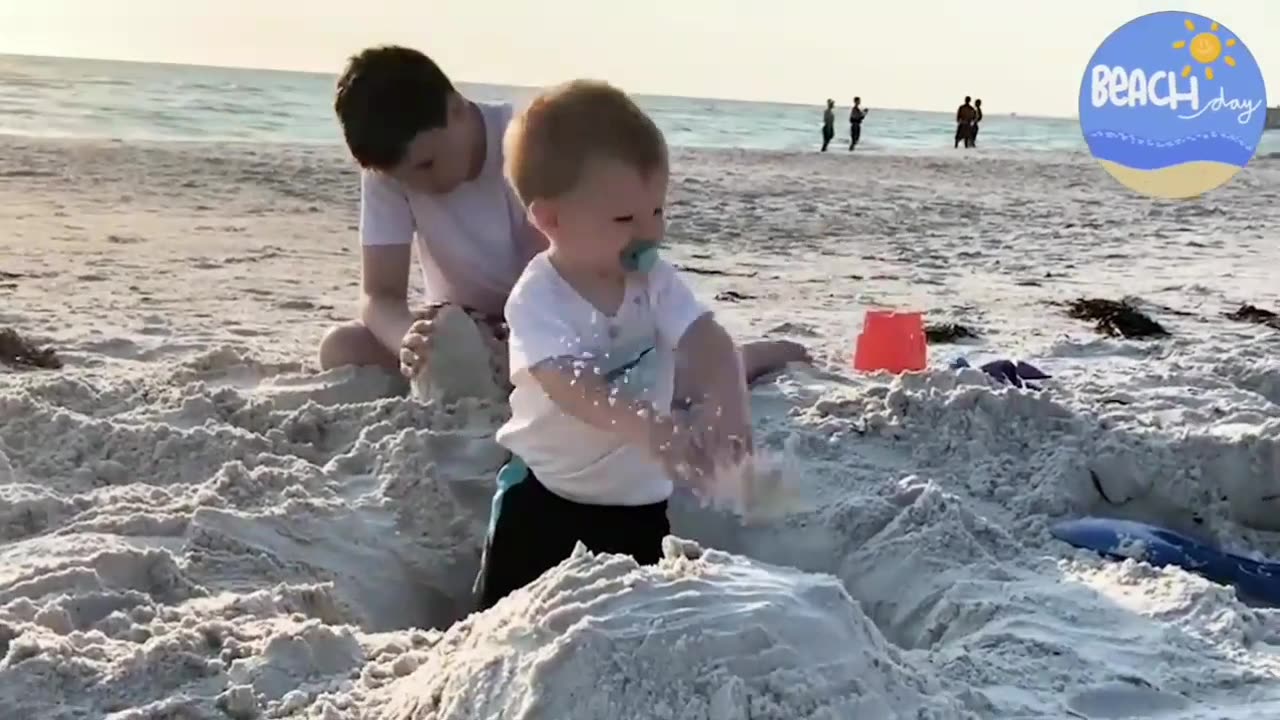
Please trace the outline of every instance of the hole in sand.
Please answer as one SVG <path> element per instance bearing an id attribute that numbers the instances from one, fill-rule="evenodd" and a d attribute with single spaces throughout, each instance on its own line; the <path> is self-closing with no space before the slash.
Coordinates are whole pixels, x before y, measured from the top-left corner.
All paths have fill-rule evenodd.
<path id="1" fill-rule="evenodd" d="M 53 349 L 48 347 L 40 347 L 11 328 L 2 328 L 0 332 L 0 362 L 20 368 L 58 369 L 62 367 L 62 362 Z"/>

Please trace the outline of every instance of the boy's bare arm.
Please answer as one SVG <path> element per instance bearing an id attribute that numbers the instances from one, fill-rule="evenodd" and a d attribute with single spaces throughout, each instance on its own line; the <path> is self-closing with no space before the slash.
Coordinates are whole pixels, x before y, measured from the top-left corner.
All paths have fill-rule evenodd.
<path id="1" fill-rule="evenodd" d="M 360 320 L 389 352 L 398 357 L 403 340 L 415 320 L 408 307 L 408 283 L 411 260 L 411 245 L 372 245 L 362 247 L 361 294 L 359 313 Z"/>

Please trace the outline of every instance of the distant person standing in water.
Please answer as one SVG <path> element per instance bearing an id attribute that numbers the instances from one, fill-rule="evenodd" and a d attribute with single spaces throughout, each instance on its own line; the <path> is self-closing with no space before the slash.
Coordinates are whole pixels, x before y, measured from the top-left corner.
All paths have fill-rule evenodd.
<path id="1" fill-rule="evenodd" d="M 966 147 L 970 147 L 970 138 L 972 131 L 972 127 L 977 117 L 977 111 L 971 103 L 973 98 L 966 96 L 962 105 L 958 108 L 956 116 L 957 127 L 955 137 L 955 146 L 957 149 L 963 140 Z"/>
<path id="2" fill-rule="evenodd" d="M 849 151 L 853 151 L 860 138 L 862 122 L 868 112 L 860 106 L 861 101 L 859 97 L 854 97 L 849 119 L 850 125 L 850 140 Z"/>
<path id="3" fill-rule="evenodd" d="M 834 138 L 834 99 L 828 99 L 826 108 L 823 115 L 822 140 L 821 152 L 827 152 L 829 143 Z"/>
<path id="4" fill-rule="evenodd" d="M 976 139 L 979 131 L 980 123 L 983 119 L 982 103 L 981 99 L 976 99 L 974 102 L 975 118 L 973 122 L 969 139 L 969 147 L 976 147 Z"/>

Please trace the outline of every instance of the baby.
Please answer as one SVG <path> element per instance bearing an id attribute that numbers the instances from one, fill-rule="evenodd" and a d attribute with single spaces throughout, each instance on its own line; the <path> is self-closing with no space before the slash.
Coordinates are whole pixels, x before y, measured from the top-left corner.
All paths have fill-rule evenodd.
<path id="1" fill-rule="evenodd" d="M 550 246 L 527 265 L 507 301 L 512 416 L 496 437 L 515 457 L 500 473 L 483 565 L 476 584 L 483 610 L 566 559 L 579 541 L 595 552 L 628 554 L 644 565 L 660 559 L 662 538 L 670 532 L 666 504 L 676 481 L 697 489 L 718 462 L 737 462 L 751 452 L 751 426 L 738 351 L 732 338 L 657 251 L 665 231 L 664 208 L 669 178 L 668 153 L 663 135 L 650 118 L 622 92 L 602 82 L 575 81 L 540 95 L 511 124 L 504 138 L 506 176 Z M 681 358 L 680 387 L 697 389 L 680 404 L 698 408 L 696 413 L 671 412 L 678 354 Z"/>

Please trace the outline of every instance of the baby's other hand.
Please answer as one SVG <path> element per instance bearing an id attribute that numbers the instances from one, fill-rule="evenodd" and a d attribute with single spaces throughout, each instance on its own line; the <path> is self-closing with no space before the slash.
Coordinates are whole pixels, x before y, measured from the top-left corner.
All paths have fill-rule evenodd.
<path id="1" fill-rule="evenodd" d="M 655 419 L 650 438 L 650 450 L 663 465 L 673 482 L 698 491 L 704 490 L 714 473 L 714 465 L 706 451 L 707 439 L 690 420 L 690 415 L 682 411 L 675 411 L 670 415 Z"/>
<path id="2" fill-rule="evenodd" d="M 725 403 L 724 405 L 707 407 L 701 412 L 696 413 L 696 435 L 704 453 L 712 465 L 726 464 L 737 465 L 752 454 L 754 447 L 753 431 L 749 411 L 745 404 Z"/>

